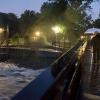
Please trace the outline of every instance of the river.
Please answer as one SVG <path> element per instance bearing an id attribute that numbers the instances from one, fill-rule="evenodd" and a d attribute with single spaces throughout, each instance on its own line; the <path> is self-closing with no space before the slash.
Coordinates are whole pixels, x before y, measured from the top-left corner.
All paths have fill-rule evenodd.
<path id="1" fill-rule="evenodd" d="M 16 65 L 12 63 L 5 62 L 1 62 L 0 65 L 0 100 L 9 100 L 17 93 L 21 90 L 28 84 L 33 80 L 44 71 L 46 70 L 45 68 L 43 69 L 35 70 L 27 68 L 21 67 L 20 68 Z"/>

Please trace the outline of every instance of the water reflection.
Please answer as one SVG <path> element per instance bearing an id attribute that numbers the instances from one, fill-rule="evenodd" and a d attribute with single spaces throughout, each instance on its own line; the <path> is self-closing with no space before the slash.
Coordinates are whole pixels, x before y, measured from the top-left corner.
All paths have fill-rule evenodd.
<path id="1" fill-rule="evenodd" d="M 10 97 L 12 97 L 23 88 L 30 82 L 34 79 L 39 75 L 41 75 L 39 74 L 45 70 L 45 69 L 36 70 L 24 68 L 22 68 L 24 67 L 20 68 L 12 63 L 6 63 L 8 62 L 2 63 L 4 62 L 0 63 L 0 100 L 8 100 L 12 98 Z"/>

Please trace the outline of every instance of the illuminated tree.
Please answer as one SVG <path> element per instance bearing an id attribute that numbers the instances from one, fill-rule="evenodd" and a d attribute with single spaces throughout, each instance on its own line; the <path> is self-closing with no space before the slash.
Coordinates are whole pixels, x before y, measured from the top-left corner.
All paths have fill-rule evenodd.
<path id="1" fill-rule="evenodd" d="M 52 24 L 56 23 L 55 24 L 59 23 L 63 25 L 64 26 L 66 26 L 65 33 L 66 38 L 70 38 L 71 41 L 75 41 L 75 39 L 79 38 L 82 33 L 89 27 L 90 27 L 90 24 L 91 16 L 88 16 L 86 12 L 86 10 L 91 8 L 90 5 L 93 0 L 48 0 L 48 2 L 45 2 L 41 8 L 42 14 L 43 14 L 45 19 L 50 22 L 47 23 L 54 23 Z"/>

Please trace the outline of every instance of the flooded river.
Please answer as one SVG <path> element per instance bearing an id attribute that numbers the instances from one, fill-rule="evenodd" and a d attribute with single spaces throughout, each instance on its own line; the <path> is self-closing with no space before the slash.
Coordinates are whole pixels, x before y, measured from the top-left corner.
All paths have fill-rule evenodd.
<path id="1" fill-rule="evenodd" d="M 46 69 L 43 69 L 35 70 L 22 67 L 19 68 L 18 66 L 12 63 L 2 62 L 0 64 L 0 100 L 9 100 L 17 93 L 21 90 L 28 84 L 33 80 L 45 70 Z"/>

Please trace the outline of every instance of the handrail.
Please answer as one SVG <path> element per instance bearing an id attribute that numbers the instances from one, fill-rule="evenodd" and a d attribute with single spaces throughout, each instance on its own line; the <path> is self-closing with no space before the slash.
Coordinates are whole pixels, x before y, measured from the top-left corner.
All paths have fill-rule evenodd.
<path id="1" fill-rule="evenodd" d="M 65 99 L 70 100 L 77 100 L 77 97 L 79 100 L 79 95 L 82 95 L 78 92 L 80 91 L 79 88 L 80 90 L 81 78 L 81 65 L 83 57 L 84 56 L 87 45 L 86 44 L 88 43 L 84 43 L 84 45 L 80 48 L 80 52 L 82 52 L 81 55 L 81 57 L 79 57 L 76 68 L 74 73 L 73 74 L 72 78 L 68 87 L 66 83 L 66 85 L 64 89 L 63 96 L 62 95 L 62 100 L 67 100 Z M 82 49 L 81 50 L 81 48 L 82 48 Z M 80 55 L 80 54 L 79 53 L 79 55 Z M 67 88 L 66 89 L 66 87 L 67 87 Z"/>
<path id="2" fill-rule="evenodd" d="M 52 73 L 53 72 L 56 77 L 57 75 L 63 68 L 66 64 L 67 61 L 68 63 L 74 53 L 76 52 L 78 48 L 79 48 L 83 45 L 85 41 L 83 40 L 84 41 L 80 41 L 74 46 L 66 52 L 59 57 L 55 62 L 51 64 L 52 69 Z"/>
<path id="3" fill-rule="evenodd" d="M 70 82 L 70 80 L 73 74 L 75 67 L 75 62 L 77 62 L 77 58 L 75 53 L 72 58 L 71 58 L 69 62 L 59 73 L 55 79 L 53 85 L 52 84 L 50 88 L 49 86 L 49 88 L 44 95 L 43 94 L 42 100 L 46 100 L 50 99 L 50 100 L 54 98 L 55 98 L 56 95 L 61 91 L 63 90 L 60 90 L 60 87 L 64 88 L 65 84 L 69 84 Z M 56 92 L 56 93 L 53 92 L 57 91 Z"/>
<path id="4" fill-rule="evenodd" d="M 57 60 L 56 60 L 57 65 L 55 64 L 55 63 L 44 72 L 35 80 L 33 81 L 21 91 L 11 99 L 14 100 L 28 100 L 26 99 L 35 100 L 52 100 L 57 97 L 59 93 L 62 92 L 63 92 L 63 90 L 66 85 L 66 83 L 68 87 L 71 80 L 76 67 L 76 62 L 78 61 L 77 56 L 78 58 L 78 51 L 76 50 L 82 46 L 84 42 L 82 41 L 79 43 L 69 51 L 71 53 L 64 54 L 64 59 L 62 56 Z M 59 66 L 59 61 L 61 61 L 63 62 L 62 66 L 61 65 Z M 56 68 L 57 70 L 57 66 L 58 66 L 59 71 L 55 70 Z M 70 56 L 70 58 L 69 59 L 66 57 Z M 64 61 L 60 60 L 61 59 L 65 60 Z M 63 68 L 59 69 L 59 67 L 61 67 Z M 65 61 L 66 59 L 68 61 Z M 55 67 L 54 70 L 53 67 L 54 67 Z M 61 64 L 61 62 L 60 63 Z"/>
<path id="5" fill-rule="evenodd" d="M 45 94 L 42 99 L 43 100 L 48 100 L 49 99 L 50 100 L 55 98 L 57 94 L 60 94 L 58 93 L 64 90 L 62 89 L 61 91 L 60 86 L 62 88 L 66 87 L 65 86 L 66 83 L 68 87 L 69 86 L 71 79 L 72 75 L 73 75 L 75 68 L 76 70 L 75 66 L 76 68 L 76 64 L 78 61 L 78 57 L 77 59 L 78 56 L 79 48 L 82 48 L 80 47 L 84 44 L 83 43 L 79 46 L 77 47 L 79 47 L 75 53 L 74 51 L 74 53 L 69 61 L 69 63 L 67 65 L 63 66 L 63 68 L 59 73 L 56 78 L 54 83 L 53 86 L 51 86 L 48 90 L 48 92 L 47 90 Z M 56 92 L 56 93 L 53 92 L 57 91 Z"/>
<path id="6" fill-rule="evenodd" d="M 80 86 L 80 76 L 81 78 L 80 74 L 81 76 L 80 72 L 81 74 L 80 70 L 80 66 L 78 66 L 75 71 L 69 85 L 67 89 L 66 88 L 65 86 L 65 91 L 64 89 L 62 100 L 65 100 L 65 98 L 68 100 L 75 100 L 77 97 L 77 93 Z"/>

